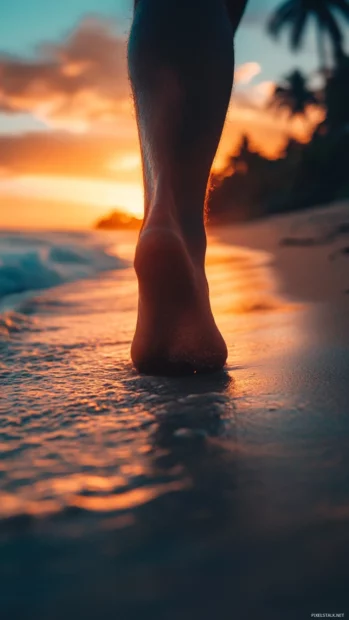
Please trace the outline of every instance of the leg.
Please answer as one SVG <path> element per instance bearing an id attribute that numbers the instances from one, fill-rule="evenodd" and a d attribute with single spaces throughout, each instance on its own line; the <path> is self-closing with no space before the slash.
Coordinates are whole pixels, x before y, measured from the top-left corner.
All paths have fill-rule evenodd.
<path id="1" fill-rule="evenodd" d="M 204 204 L 210 169 L 220 138 L 231 93 L 234 66 L 233 35 L 237 25 L 229 20 L 236 14 L 227 8 L 224 0 L 138 0 L 129 43 L 129 70 L 135 103 L 142 155 L 145 197 L 144 220 L 136 251 L 135 266 L 139 283 L 139 304 L 137 325 L 131 353 L 135 366 L 143 372 L 196 372 L 221 368 L 226 361 L 227 349 L 213 319 L 204 267 L 206 244 L 204 221 Z M 237 6 L 236 21 L 241 16 L 245 0 L 229 0 Z"/>

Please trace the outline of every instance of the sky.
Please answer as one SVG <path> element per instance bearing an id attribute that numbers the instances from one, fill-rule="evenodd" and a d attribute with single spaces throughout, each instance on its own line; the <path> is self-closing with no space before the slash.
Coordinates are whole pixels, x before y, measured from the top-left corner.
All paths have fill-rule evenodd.
<path id="1" fill-rule="evenodd" d="M 46 0 L 12 0 L 2 6 L 0 28 L 0 227 L 31 228 L 78 228 L 91 226 L 96 219 L 116 207 L 138 216 L 142 214 L 141 168 L 136 127 L 126 70 L 126 42 L 132 19 L 132 0 L 63 0 L 48 4 Z M 299 66 L 312 77 L 316 76 L 317 62 L 314 31 L 310 28 L 303 51 L 296 55 L 289 52 L 286 37 L 275 42 L 266 34 L 265 25 L 268 16 L 281 0 L 251 0 L 236 38 L 236 82 L 224 132 L 214 165 L 217 170 L 224 165 L 227 155 L 233 151 L 244 133 L 250 136 L 254 145 L 270 156 L 276 156 L 290 134 L 304 140 L 304 124 L 264 111 L 263 107 L 275 83 Z"/>

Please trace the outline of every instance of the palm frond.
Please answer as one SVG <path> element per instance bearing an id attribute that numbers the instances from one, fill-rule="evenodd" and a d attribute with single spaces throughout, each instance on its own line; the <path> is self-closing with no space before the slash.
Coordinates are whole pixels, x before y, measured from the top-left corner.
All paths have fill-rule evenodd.
<path id="1" fill-rule="evenodd" d="M 268 32 L 273 36 L 276 37 L 285 24 L 292 21 L 292 17 L 295 11 L 295 4 L 293 0 L 287 0 L 284 4 L 279 7 L 273 14 L 267 25 Z"/>
<path id="2" fill-rule="evenodd" d="M 334 17 L 329 8 L 323 7 L 319 12 L 319 17 L 323 26 L 329 34 L 334 47 L 337 52 L 343 54 L 343 35 L 335 17 Z"/>
<path id="3" fill-rule="evenodd" d="M 319 104 L 316 94 L 308 88 L 306 78 L 301 71 L 296 70 L 284 78 L 284 82 L 280 85 L 276 85 L 268 107 L 277 110 L 287 110 L 290 117 L 306 115 L 308 106 Z"/>
<path id="4" fill-rule="evenodd" d="M 300 48 L 302 44 L 306 25 L 309 15 L 303 8 L 296 17 L 293 24 L 291 34 L 291 47 L 295 50 Z"/>
<path id="5" fill-rule="evenodd" d="M 344 18 L 349 21 L 349 4 L 348 0 L 332 0 L 331 5 L 332 3 L 333 7 L 339 10 Z"/>

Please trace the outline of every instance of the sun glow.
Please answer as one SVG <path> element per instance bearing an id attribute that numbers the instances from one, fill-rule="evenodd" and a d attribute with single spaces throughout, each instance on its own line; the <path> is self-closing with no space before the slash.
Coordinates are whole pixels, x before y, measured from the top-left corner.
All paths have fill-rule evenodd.
<path id="1" fill-rule="evenodd" d="M 5 215 L 7 210 L 6 224 L 11 227 L 26 226 L 27 222 L 23 220 L 23 210 L 20 220 L 11 218 L 11 203 L 17 202 L 32 204 L 34 200 L 44 205 L 50 200 L 50 208 L 42 208 L 42 226 L 61 226 L 65 228 L 72 224 L 75 228 L 75 216 L 78 206 L 82 227 L 92 225 L 96 219 L 106 214 L 108 210 L 117 209 L 141 219 L 143 212 L 143 190 L 141 185 L 136 183 L 125 183 L 99 179 L 72 178 L 60 176 L 25 175 L 11 179 L 3 179 L 0 183 L 0 191 L 3 196 L 1 200 L 3 205 L 2 211 Z M 32 217 L 30 208 L 26 219 Z"/>

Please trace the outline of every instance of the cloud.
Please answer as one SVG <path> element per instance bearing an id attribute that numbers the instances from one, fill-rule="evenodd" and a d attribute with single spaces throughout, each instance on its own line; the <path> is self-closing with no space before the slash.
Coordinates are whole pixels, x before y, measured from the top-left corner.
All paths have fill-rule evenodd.
<path id="1" fill-rule="evenodd" d="M 65 132 L 51 131 L 47 133 L 38 132 L 19 135 L 0 135 L 0 170 L 3 178 L 7 176 L 36 175 L 62 175 L 70 177 L 111 179 L 115 181 L 128 181 L 140 182 L 141 178 L 140 166 L 135 165 L 138 148 L 136 129 L 122 136 L 89 133 L 85 134 L 74 134 Z"/>
<path id="2" fill-rule="evenodd" d="M 43 175 L 108 179 L 141 183 L 141 175 L 137 132 L 127 74 L 126 51 L 126 39 L 118 33 L 115 25 L 97 18 L 84 19 L 61 43 L 43 45 L 38 48 L 35 57 L 31 60 L 0 55 L 0 112 L 18 116 L 28 113 L 46 121 L 51 131 L 0 135 L 0 176 Z M 262 71 L 258 62 L 248 62 L 236 68 L 234 91 L 216 163 L 222 164 L 225 156 L 233 150 L 246 132 L 265 153 L 275 156 L 289 135 L 302 136 L 303 126 L 277 116 L 264 108 L 274 86 L 272 82 L 250 83 Z"/>
<path id="3" fill-rule="evenodd" d="M 126 54 L 126 40 L 115 31 L 114 26 L 104 20 L 91 18 L 83 21 L 62 43 L 41 45 L 33 61 L 9 56 L 0 56 L 0 110 L 7 113 L 30 112 L 55 126 L 66 127 L 83 130 L 95 124 L 105 124 L 116 121 L 131 110 L 130 91 L 127 77 Z"/>
<path id="4" fill-rule="evenodd" d="M 235 73 L 235 84 L 246 84 L 250 83 L 252 79 L 256 76 L 261 73 L 261 66 L 256 62 L 248 62 L 236 68 Z"/>
<path id="5" fill-rule="evenodd" d="M 257 84 L 239 85 L 234 89 L 232 96 L 228 115 L 231 109 L 236 107 L 249 109 L 260 110 L 265 109 L 275 89 L 275 83 L 272 81 L 262 81 Z"/>

